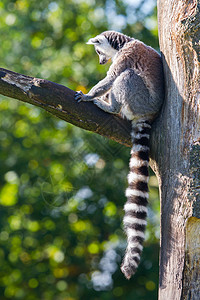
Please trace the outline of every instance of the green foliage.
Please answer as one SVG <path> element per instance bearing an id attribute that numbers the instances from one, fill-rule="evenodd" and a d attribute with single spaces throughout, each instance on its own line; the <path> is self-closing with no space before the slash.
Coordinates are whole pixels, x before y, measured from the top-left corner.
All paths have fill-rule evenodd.
<path id="1" fill-rule="evenodd" d="M 157 184 L 153 173 L 150 182 L 150 210 L 145 248 L 139 269 L 135 277 L 129 281 L 124 278 L 119 269 L 120 264 L 125 247 L 125 238 L 121 225 L 123 215 L 124 193 L 128 171 L 129 149 L 101 137 L 82 130 L 57 119 L 37 108 L 2 96 L 0 100 L 0 233 L 0 291 L 1 299 L 51 300 L 100 299 L 155 299 L 157 294 L 158 272 L 159 200 Z M 158 45 L 155 14 L 155 9 L 149 1 L 140 1 L 140 5 L 133 4 L 129 1 L 62 0 L 56 1 L 44 0 L 39 2 L 31 0 L 2 0 L 0 4 L 0 30 L 1 42 L 0 53 L 1 67 L 32 76 L 43 78 L 63 84 L 75 90 L 87 90 L 105 75 L 106 68 L 98 65 L 98 60 L 93 48 L 84 44 L 90 37 L 108 29 L 116 29 L 142 40 L 154 47 Z"/>

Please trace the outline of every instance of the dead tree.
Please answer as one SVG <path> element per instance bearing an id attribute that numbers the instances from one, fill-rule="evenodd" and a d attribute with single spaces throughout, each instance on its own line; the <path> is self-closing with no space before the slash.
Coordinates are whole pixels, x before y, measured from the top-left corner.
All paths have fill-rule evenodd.
<path id="1" fill-rule="evenodd" d="M 183 299 L 200 299 L 200 42 L 200 2 L 196 0 L 186 1 L 158 0 L 158 21 L 160 45 L 164 67 L 166 93 L 164 106 L 158 123 L 159 127 L 155 128 L 152 136 L 154 167 L 159 180 L 161 203 L 161 235 L 159 300 L 170 299 L 176 300 Z"/>
<path id="2" fill-rule="evenodd" d="M 200 59 L 200 27 L 200 3 L 196 0 L 186 1 L 158 0 L 158 15 L 160 46 L 163 60 L 165 77 L 165 101 L 160 115 L 153 126 L 151 141 L 151 165 L 157 175 L 159 182 L 161 205 L 161 237 L 160 260 L 160 277 L 159 300 L 200 299 L 200 171 Z M 84 129 L 92 131 L 112 139 L 127 146 L 131 146 L 130 132 L 131 128 L 130 123 L 117 116 L 108 114 L 100 110 L 92 103 L 83 103 L 77 104 L 74 100 L 74 91 L 49 81 L 30 77 L 9 71 L 4 69 L 0 69 L 0 94 L 20 100 L 43 108 L 57 117 Z"/>

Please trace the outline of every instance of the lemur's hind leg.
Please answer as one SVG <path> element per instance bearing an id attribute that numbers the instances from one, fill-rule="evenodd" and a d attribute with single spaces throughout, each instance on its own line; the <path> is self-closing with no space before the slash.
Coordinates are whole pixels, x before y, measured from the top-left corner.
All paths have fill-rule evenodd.
<path id="1" fill-rule="evenodd" d="M 111 90 L 108 97 L 108 95 L 103 96 L 100 98 L 94 99 L 94 104 L 98 106 L 98 107 L 106 112 L 114 114 L 119 114 L 119 113 L 121 109 L 121 103 L 117 102 L 115 97 Z M 105 101 L 106 100 L 108 101 Z"/>

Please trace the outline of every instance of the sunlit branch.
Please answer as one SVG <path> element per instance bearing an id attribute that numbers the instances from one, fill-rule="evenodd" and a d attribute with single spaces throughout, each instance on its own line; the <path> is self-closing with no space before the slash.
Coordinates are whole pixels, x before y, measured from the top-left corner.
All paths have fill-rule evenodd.
<path id="1" fill-rule="evenodd" d="M 95 106 L 92 102 L 82 103 L 76 103 L 74 96 L 75 92 L 64 86 L 54 83 L 50 81 L 27 76 L 4 69 L 0 67 L 0 94 L 13 98 L 41 107 L 55 116 L 72 124 L 82 128 L 99 134 L 105 137 L 107 137 L 117 142 L 127 146 L 131 146 L 130 132 L 131 126 L 129 122 L 120 118 L 120 117 L 106 113 Z"/>

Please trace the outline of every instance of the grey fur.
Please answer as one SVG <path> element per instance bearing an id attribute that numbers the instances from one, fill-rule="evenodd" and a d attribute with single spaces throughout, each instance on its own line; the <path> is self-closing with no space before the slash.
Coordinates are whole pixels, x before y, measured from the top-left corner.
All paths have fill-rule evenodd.
<path id="1" fill-rule="evenodd" d="M 110 31 L 106 31 L 94 38 L 89 40 L 88 44 L 94 44 L 96 50 L 100 52 L 99 56 L 105 57 L 99 60 L 105 63 L 111 58 L 113 60 L 113 64 L 111 65 L 106 77 L 93 87 L 88 94 L 77 93 L 75 97 L 77 101 L 92 101 L 103 110 L 108 111 L 108 104 L 104 102 L 105 98 L 104 96 L 109 90 L 109 102 L 110 104 L 109 113 L 119 113 L 126 106 L 132 113 L 132 117 L 128 117 L 125 113 L 121 113 L 130 120 L 147 119 L 152 121 L 160 109 L 162 102 L 164 93 L 163 88 L 163 75 L 162 64 L 160 56 L 154 49 L 135 39 L 132 39 L 120 33 Z M 114 43 L 116 48 L 120 48 L 119 52 L 110 45 Z M 112 36 L 114 38 L 114 42 L 110 41 Z M 102 39 L 102 37 L 106 37 L 106 39 Z"/>
<path id="2" fill-rule="evenodd" d="M 154 49 L 135 39 L 113 31 L 106 31 L 88 41 L 88 44 L 93 44 L 98 55 L 100 63 L 104 64 L 111 58 L 113 62 L 108 71 L 107 76 L 96 85 L 85 96 L 81 91 L 75 94 L 76 101 L 93 101 L 98 107 L 107 112 L 120 115 L 132 121 L 132 135 L 133 146 L 131 151 L 130 170 L 128 177 L 129 186 L 126 191 L 127 201 L 124 207 L 125 211 L 125 215 L 123 221 L 128 243 L 125 256 L 122 264 L 121 269 L 125 276 L 129 279 L 135 272 L 140 260 L 140 255 L 142 251 L 146 221 L 148 189 L 149 141 L 150 125 L 157 115 L 161 107 L 164 96 L 164 83 L 161 57 Z"/>

